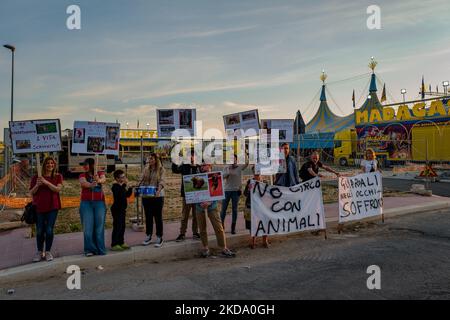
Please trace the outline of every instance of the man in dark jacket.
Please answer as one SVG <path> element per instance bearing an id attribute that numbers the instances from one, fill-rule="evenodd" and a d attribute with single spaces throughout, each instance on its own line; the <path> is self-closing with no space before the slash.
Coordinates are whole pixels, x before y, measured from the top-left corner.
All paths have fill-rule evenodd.
<path id="1" fill-rule="evenodd" d="M 191 154 L 191 164 L 182 164 L 178 166 L 172 163 L 172 172 L 181 174 L 181 187 L 180 192 L 183 199 L 182 210 L 180 233 L 176 240 L 178 242 L 185 240 L 185 234 L 187 229 L 190 211 L 192 210 L 192 227 L 193 239 L 200 240 L 200 235 L 198 232 L 198 228 L 195 208 L 195 204 L 186 204 L 184 188 L 183 181 L 183 176 L 199 173 L 200 171 L 198 166 L 194 164 L 194 157 L 195 155 L 193 151 Z"/>
<path id="2" fill-rule="evenodd" d="M 285 156 L 286 164 L 286 172 L 277 175 L 276 178 L 275 185 L 279 186 L 290 187 L 296 185 L 300 183 L 296 162 L 294 158 L 290 154 L 290 148 L 288 143 L 283 143 L 281 146 L 281 150 Z"/>

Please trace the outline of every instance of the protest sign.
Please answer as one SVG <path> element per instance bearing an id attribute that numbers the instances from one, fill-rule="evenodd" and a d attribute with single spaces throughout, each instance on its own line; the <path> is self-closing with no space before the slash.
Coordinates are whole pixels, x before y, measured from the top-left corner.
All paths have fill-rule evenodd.
<path id="1" fill-rule="evenodd" d="M 224 199 L 224 188 L 222 172 L 208 172 L 204 173 L 183 176 L 183 182 L 185 194 L 185 199 L 187 204 L 199 203 L 203 202 L 220 200 Z"/>
<path id="2" fill-rule="evenodd" d="M 383 214 L 382 175 L 378 172 L 360 174 L 352 177 L 339 177 L 339 223 L 343 223 L 349 221 L 358 220 Z"/>
<path id="3" fill-rule="evenodd" d="M 35 153 L 57 152 L 62 150 L 60 127 L 60 123 L 59 119 L 51 119 L 47 120 L 29 120 L 9 122 L 9 129 L 12 147 L 14 154 Z"/>
<path id="4" fill-rule="evenodd" d="M 322 230 L 326 228 L 323 201 L 321 187 L 321 182 L 317 177 L 308 181 L 292 187 L 273 186 L 259 182 L 252 181 L 251 194 L 251 232 L 252 236 L 283 234 L 312 230 Z"/>
<path id="5" fill-rule="evenodd" d="M 257 136 L 259 133 L 259 121 L 258 110 L 252 110 L 244 112 L 226 115 L 223 116 L 224 123 L 225 129 L 227 136 L 246 137 L 253 136 Z"/>
<path id="6" fill-rule="evenodd" d="M 270 141 L 271 137 L 271 130 L 278 130 L 278 138 L 280 143 L 287 142 L 293 142 L 294 130 L 294 120 L 286 119 L 265 119 L 261 121 L 261 129 L 266 131 L 267 136 L 265 140 Z"/>
<path id="7" fill-rule="evenodd" d="M 93 154 L 119 155 L 120 124 L 116 123 L 93 122 L 83 121 L 75 121 L 74 126 L 72 144 L 72 153 Z"/>
<path id="8" fill-rule="evenodd" d="M 171 137 L 173 133 L 177 130 L 176 136 L 191 137 L 195 136 L 195 131 L 196 109 L 157 109 L 157 129 L 159 137 Z"/>

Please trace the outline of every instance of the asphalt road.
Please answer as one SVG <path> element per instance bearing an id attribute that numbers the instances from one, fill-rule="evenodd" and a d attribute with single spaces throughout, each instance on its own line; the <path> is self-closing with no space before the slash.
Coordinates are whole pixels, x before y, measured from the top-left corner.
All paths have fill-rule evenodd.
<path id="1" fill-rule="evenodd" d="M 328 241 L 311 233 L 281 241 L 272 240 L 272 245 L 268 250 L 261 247 L 256 249 L 238 248 L 237 258 L 196 258 L 185 260 L 175 260 L 163 263 L 149 262 L 112 269 L 96 270 L 87 270 L 81 279 L 81 290 L 68 290 L 66 286 L 67 275 L 63 274 L 45 281 L 23 283 L 14 285 L 15 294 L 7 295 L 7 288 L 0 288 L 0 299 L 222 299 L 431 299 L 450 299 L 450 210 L 431 213 L 415 214 L 389 219 L 384 223 L 367 223 L 346 229 L 343 234 L 329 233 Z M 381 273 L 381 289 L 369 290 L 366 283 L 369 276 L 366 269 L 372 265 L 380 266 Z"/>

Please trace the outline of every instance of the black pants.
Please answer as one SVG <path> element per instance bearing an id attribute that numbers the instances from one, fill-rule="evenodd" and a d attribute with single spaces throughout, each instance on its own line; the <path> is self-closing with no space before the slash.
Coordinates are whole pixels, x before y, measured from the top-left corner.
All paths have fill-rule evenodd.
<path id="1" fill-rule="evenodd" d="M 162 238 L 163 234 L 163 228 L 162 213 L 164 202 L 164 197 L 156 197 L 152 198 L 143 198 L 143 203 L 146 221 L 146 235 L 153 235 L 153 218 L 156 225 L 156 236 Z"/>
<path id="2" fill-rule="evenodd" d="M 111 208 L 112 215 L 113 219 L 113 225 L 112 236 L 111 247 L 113 247 L 117 245 L 123 245 L 124 243 L 124 236 L 126 225 L 126 210 L 119 210 Z"/>

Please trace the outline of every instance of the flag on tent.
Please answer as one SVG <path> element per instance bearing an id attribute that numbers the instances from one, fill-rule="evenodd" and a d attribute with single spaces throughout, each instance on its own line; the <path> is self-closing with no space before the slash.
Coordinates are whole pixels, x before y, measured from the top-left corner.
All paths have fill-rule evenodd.
<path id="1" fill-rule="evenodd" d="M 386 101 L 386 90 L 385 85 L 384 83 L 383 87 L 381 99 L 380 101 L 381 103 Z"/>
<path id="2" fill-rule="evenodd" d="M 425 99 L 425 87 L 424 80 L 424 76 L 422 76 L 422 80 L 421 93 L 421 98 L 424 99 Z"/>
<path id="3" fill-rule="evenodd" d="M 353 90 L 352 99 L 353 104 L 353 108 L 355 108 L 355 90 Z"/>

